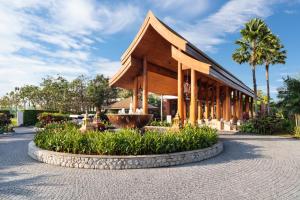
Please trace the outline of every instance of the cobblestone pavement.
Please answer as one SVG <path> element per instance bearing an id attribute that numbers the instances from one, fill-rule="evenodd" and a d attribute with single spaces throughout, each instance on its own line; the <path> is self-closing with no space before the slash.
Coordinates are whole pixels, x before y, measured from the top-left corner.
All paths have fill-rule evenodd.
<path id="1" fill-rule="evenodd" d="M 197 163 L 167 168 L 110 171 L 64 168 L 36 162 L 27 156 L 27 145 L 33 136 L 30 129 L 19 129 L 17 133 L 7 136 L 0 136 L 0 199 L 55 199 L 59 200 L 68 199 L 185 199 L 300 199 L 300 141 L 273 136 L 225 135 L 221 136 L 225 148 L 222 154 L 212 159 Z"/>

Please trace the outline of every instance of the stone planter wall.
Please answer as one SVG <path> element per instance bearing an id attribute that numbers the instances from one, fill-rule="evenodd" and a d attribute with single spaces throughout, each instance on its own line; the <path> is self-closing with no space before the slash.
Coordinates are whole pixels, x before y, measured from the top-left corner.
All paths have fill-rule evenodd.
<path id="1" fill-rule="evenodd" d="M 184 164 L 189 163 L 196 162 L 210 158 L 215 156 L 222 152 L 223 148 L 223 144 L 219 142 L 211 147 L 204 149 L 189 151 L 167 154 L 148 155 L 130 156 L 113 156 L 91 155 L 76 154 L 62 153 L 45 150 L 38 148 L 32 140 L 28 145 L 28 155 L 34 159 L 46 163 L 66 167 L 78 168 L 97 169 L 114 169 L 118 170 L 123 169 L 151 168 L 156 167 L 164 167 Z"/>

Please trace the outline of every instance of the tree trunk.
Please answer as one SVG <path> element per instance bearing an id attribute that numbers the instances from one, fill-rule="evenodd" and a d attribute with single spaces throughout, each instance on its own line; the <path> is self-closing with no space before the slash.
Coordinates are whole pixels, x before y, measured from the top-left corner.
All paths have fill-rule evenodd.
<path id="1" fill-rule="evenodd" d="M 270 112 L 270 94 L 269 79 L 269 64 L 266 64 L 266 75 L 267 89 L 267 113 L 269 116 Z"/>
<path id="2" fill-rule="evenodd" d="M 255 72 L 256 68 L 255 66 L 251 66 L 252 70 L 253 81 L 254 95 L 254 100 L 253 98 L 254 102 L 254 109 L 255 115 L 256 117 L 258 113 L 256 112 L 258 112 L 257 107 L 257 89 L 256 78 L 256 74 Z"/>

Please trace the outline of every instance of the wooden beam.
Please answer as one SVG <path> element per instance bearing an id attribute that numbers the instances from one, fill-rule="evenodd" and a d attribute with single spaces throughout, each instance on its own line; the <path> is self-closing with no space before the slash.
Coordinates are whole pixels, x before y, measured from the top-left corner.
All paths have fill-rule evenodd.
<path id="1" fill-rule="evenodd" d="M 193 125 L 197 124 L 196 123 L 196 112 L 197 96 L 198 96 L 197 93 L 198 91 L 197 84 L 196 71 L 193 69 L 191 69 L 191 91 L 190 108 L 190 123 Z"/>
<path id="2" fill-rule="evenodd" d="M 221 118 L 221 114 L 220 103 L 221 105 L 220 100 L 220 85 L 217 81 L 216 86 L 216 116 L 217 120 L 220 120 Z"/>
<path id="3" fill-rule="evenodd" d="M 137 75 L 134 79 L 133 86 L 133 102 L 132 106 L 133 112 L 136 112 L 136 110 L 138 107 L 138 79 Z"/>
<path id="4" fill-rule="evenodd" d="M 176 47 L 172 46 L 171 49 L 171 54 L 172 58 L 173 58 L 179 62 L 181 62 L 183 65 L 183 69 L 193 69 L 197 71 L 205 74 L 209 74 L 210 68 L 211 65 L 207 63 L 199 61 L 200 60 L 195 59 L 188 55 L 182 52 L 178 49 Z"/>
<path id="5" fill-rule="evenodd" d="M 183 96 L 183 76 L 182 65 L 179 61 L 178 63 L 178 71 L 177 76 L 178 74 L 177 82 L 178 86 L 177 84 L 177 90 L 178 88 L 177 93 L 178 98 L 177 101 L 178 101 L 177 104 L 177 111 L 182 122 L 183 123 L 184 118 L 183 103 L 184 105 Z"/>
<path id="6" fill-rule="evenodd" d="M 148 78 L 147 63 L 147 59 L 145 56 L 143 59 L 143 103 L 142 101 L 143 105 L 143 112 L 146 114 L 148 114 Z"/>
<path id="7" fill-rule="evenodd" d="M 159 74 L 165 76 L 175 79 L 177 79 L 177 73 L 171 70 L 167 69 L 163 67 L 152 63 L 148 63 L 148 71 Z"/>

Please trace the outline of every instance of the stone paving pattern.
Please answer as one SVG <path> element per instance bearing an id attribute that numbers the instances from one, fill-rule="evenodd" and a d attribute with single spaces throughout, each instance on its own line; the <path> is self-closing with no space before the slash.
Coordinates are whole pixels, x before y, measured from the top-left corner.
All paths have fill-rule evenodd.
<path id="1" fill-rule="evenodd" d="M 10 136 L 0 136 L 0 199 L 6 200 L 13 199 L 55 199 L 59 200 L 68 199 L 194 199 L 300 199 L 300 141 L 291 139 L 273 136 L 225 135 L 221 136 L 224 146 L 224 151 L 217 157 L 197 163 L 166 168 L 119 170 L 98 170 L 67 168 L 36 162 L 27 155 L 27 146 L 33 135 L 30 130 L 24 129 Z"/>

